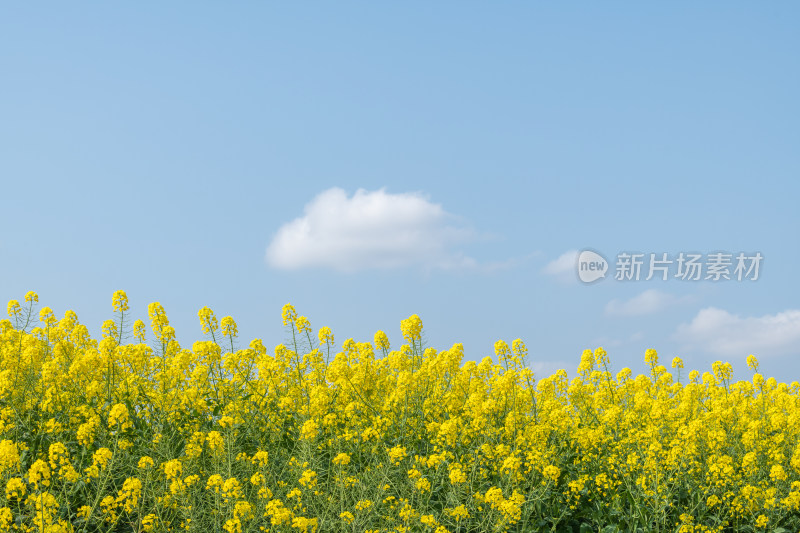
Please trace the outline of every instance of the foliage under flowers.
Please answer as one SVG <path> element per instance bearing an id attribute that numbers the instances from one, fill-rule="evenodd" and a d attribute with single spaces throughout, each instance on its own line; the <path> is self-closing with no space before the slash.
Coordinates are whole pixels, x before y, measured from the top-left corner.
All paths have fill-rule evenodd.
<path id="1" fill-rule="evenodd" d="M 27 293 L 24 307 L 14 300 L 8 303 L 9 320 L 0 321 L 0 531 L 74 532 L 123 531 L 436 532 L 555 531 L 776 531 L 800 529 L 800 384 L 784 385 L 755 373 L 752 382 L 731 383 L 732 366 L 719 362 L 701 376 L 694 370 L 682 384 L 680 358 L 672 361 L 676 377 L 660 364 L 655 350 L 646 351 L 649 373 L 633 377 L 629 368 L 612 375 L 605 350 L 584 351 L 576 379 L 568 380 L 565 371 L 537 381 L 525 363 L 526 349 L 521 340 L 495 343 L 497 361 L 464 362 L 460 343 L 443 352 L 422 346 L 422 321 L 415 315 L 400 324 L 406 344 L 393 351 L 384 332 L 377 332 L 372 343 L 346 339 L 337 351 L 331 329 L 322 327 L 314 337 L 309 320 L 285 305 L 282 318 L 293 340 L 269 353 L 260 339 L 236 350 L 237 325 L 230 316 L 219 321 L 208 307 L 197 313 L 207 339 L 182 348 L 160 303 L 148 306 L 153 342 L 146 344 L 146 325 L 139 319 L 131 324 L 126 294 L 118 290 L 111 299 L 116 318 L 103 323 L 103 338 L 95 341 L 71 310 L 60 320 L 45 306 L 36 314 L 38 295 Z M 757 362 L 752 355 L 747 364 L 757 373 Z"/>

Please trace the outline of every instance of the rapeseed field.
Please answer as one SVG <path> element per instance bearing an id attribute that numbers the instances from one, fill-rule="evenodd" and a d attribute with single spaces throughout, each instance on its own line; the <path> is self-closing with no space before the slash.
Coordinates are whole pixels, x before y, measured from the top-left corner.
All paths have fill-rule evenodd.
<path id="1" fill-rule="evenodd" d="M 149 305 L 149 323 L 132 319 L 126 293 L 118 290 L 112 297 L 113 318 L 103 323 L 101 339 L 93 339 L 71 310 L 60 319 L 31 292 L 8 303 L 8 319 L 0 320 L 0 531 L 29 532 L 355 532 L 516 532 L 539 531 L 780 532 L 800 530 L 800 385 L 761 376 L 755 356 L 747 358 L 753 380 L 732 382 L 732 365 L 717 361 L 710 370 L 685 372 L 678 357 L 666 368 L 654 350 L 646 350 L 642 374 L 627 368 L 614 372 L 604 349 L 584 350 L 573 380 L 562 370 L 551 376 L 535 376 L 527 365 L 527 348 L 521 340 L 495 343 L 495 357 L 467 362 L 461 343 L 441 351 L 424 345 L 420 317 L 413 315 L 400 324 L 405 345 L 392 347 L 382 330 L 369 343 L 349 338 L 337 345 L 329 327 L 315 329 L 288 304 L 281 311 L 289 342 L 270 349 L 258 338 L 240 350 L 236 322 L 205 307 L 197 313 L 204 337 L 190 347 L 181 346 L 161 304 Z"/>

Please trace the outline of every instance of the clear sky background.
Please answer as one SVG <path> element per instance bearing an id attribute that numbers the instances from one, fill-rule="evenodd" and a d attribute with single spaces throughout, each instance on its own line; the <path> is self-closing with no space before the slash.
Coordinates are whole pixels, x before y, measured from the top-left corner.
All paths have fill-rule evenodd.
<path id="1" fill-rule="evenodd" d="M 344 2 L 332 3 L 20 3 L 4 5 L 0 14 L 0 259 L 0 298 L 21 300 L 30 289 L 59 316 L 71 308 L 95 335 L 112 312 L 111 294 L 126 289 L 135 318 L 147 319 L 147 303 L 161 301 L 184 346 L 203 338 L 196 312 L 205 305 L 238 321 L 241 347 L 258 337 L 271 347 L 287 339 L 279 312 L 288 301 L 317 328 L 331 326 L 338 346 L 349 336 L 363 342 L 383 328 L 395 346 L 401 345 L 400 321 L 415 313 L 422 318 L 427 344 L 441 350 L 462 341 L 467 360 L 493 355 L 494 341 L 523 338 L 539 378 L 563 367 L 573 375 L 583 349 L 605 347 L 615 371 L 627 366 L 644 373 L 644 351 L 654 347 L 666 365 L 676 355 L 703 372 L 717 359 L 733 363 L 737 377 L 749 377 L 744 358 L 755 353 L 765 375 L 800 381 L 799 231 L 800 227 L 800 5 L 795 2 L 614 3 Z M 758 280 L 682 280 L 616 281 L 613 262 L 620 252 L 762 254 Z M 605 279 L 589 285 L 578 282 L 573 254 L 589 247 L 613 263 Z"/>

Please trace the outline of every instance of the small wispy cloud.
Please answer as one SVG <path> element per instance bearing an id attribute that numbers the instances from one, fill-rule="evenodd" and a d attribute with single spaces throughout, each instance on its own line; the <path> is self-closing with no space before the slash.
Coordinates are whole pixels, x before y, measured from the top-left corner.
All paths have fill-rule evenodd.
<path id="1" fill-rule="evenodd" d="M 477 237 L 459 218 L 446 212 L 442 207 L 419 193 L 389 193 L 382 189 L 375 191 L 360 189 L 350 198 L 341 188 L 332 188 L 322 192 L 306 205 L 302 216 L 280 227 L 267 248 L 266 261 L 271 267 L 289 270 L 311 267 L 325 267 L 344 272 L 417 266 L 428 268 L 450 269 L 477 267 L 477 262 L 458 249 L 457 245 L 473 240 Z"/>
<path id="2" fill-rule="evenodd" d="M 608 302 L 605 307 L 604 312 L 606 316 L 638 316 L 656 313 L 663 310 L 668 307 L 679 303 L 692 301 L 690 296 L 679 297 L 656 289 L 648 289 L 627 300 L 622 301 L 615 299 Z"/>
<path id="3" fill-rule="evenodd" d="M 591 349 L 598 347 L 602 347 L 606 348 L 613 347 L 620 347 L 630 343 L 638 342 L 645 338 L 645 333 L 641 331 L 637 331 L 627 336 L 629 337 L 623 339 L 619 338 L 601 337 L 593 339 L 587 348 L 591 347 Z"/>
<path id="4" fill-rule="evenodd" d="M 558 370 L 563 369 L 568 370 L 569 365 L 565 364 L 560 361 L 534 361 L 527 366 L 534 372 L 534 376 L 537 381 L 546 378 L 553 376 Z"/>
<path id="5" fill-rule="evenodd" d="M 549 262 L 542 270 L 542 272 L 553 277 L 558 280 L 565 283 L 572 282 L 577 282 L 576 267 L 579 250 L 571 250 L 564 253 L 557 258 Z"/>
<path id="6" fill-rule="evenodd" d="M 687 348 L 701 350 L 720 356 L 729 357 L 744 357 L 750 354 L 764 357 L 793 355 L 800 356 L 800 310 L 792 309 L 771 315 L 748 317 L 742 317 L 714 307 L 709 307 L 699 311 L 690 323 L 680 325 L 673 336 L 674 340 L 680 342 Z"/>

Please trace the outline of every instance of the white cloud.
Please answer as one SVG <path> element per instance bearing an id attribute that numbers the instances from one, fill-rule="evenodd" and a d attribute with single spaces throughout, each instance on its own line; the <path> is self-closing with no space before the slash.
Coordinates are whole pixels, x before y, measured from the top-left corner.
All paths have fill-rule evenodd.
<path id="1" fill-rule="evenodd" d="M 560 281 L 565 282 L 576 282 L 577 278 L 576 269 L 577 259 L 579 252 L 578 250 L 571 250 L 564 253 L 556 259 L 550 262 L 541 270 L 546 274 L 553 276 Z"/>
<path id="2" fill-rule="evenodd" d="M 645 336 L 644 332 L 639 331 L 632 334 L 629 339 L 629 342 L 634 342 L 642 340 L 646 337 Z"/>
<path id="3" fill-rule="evenodd" d="M 350 198 L 341 188 L 331 188 L 319 194 L 305 207 L 303 216 L 285 224 L 278 230 L 267 249 L 266 258 L 269 265 L 282 269 L 297 269 L 307 267 L 327 267 L 346 272 L 378 268 L 395 268 L 414 265 L 430 268 L 445 268 L 473 267 L 477 262 L 454 249 L 454 245 L 473 239 L 475 235 L 441 207 L 418 193 L 389 194 L 383 189 L 372 192 L 360 189 Z"/>
<path id="4" fill-rule="evenodd" d="M 688 348 L 700 349 L 720 356 L 731 357 L 743 357 L 751 354 L 767 357 L 771 356 L 794 355 L 800 356 L 800 310 L 789 310 L 772 315 L 765 315 L 758 317 L 742 317 L 714 307 L 701 309 L 689 324 L 680 324 L 673 337 Z"/>
<path id="5" fill-rule="evenodd" d="M 485 273 L 490 273 L 517 268 L 527 263 L 532 259 L 542 254 L 538 251 L 534 251 L 522 256 L 514 257 L 507 259 L 488 262 L 478 265 L 479 270 Z"/>
<path id="6" fill-rule="evenodd" d="M 604 313 L 608 316 L 637 316 L 655 313 L 662 310 L 671 305 L 692 300 L 687 296 L 680 298 L 668 293 L 655 289 L 648 289 L 626 301 L 614 300 L 609 301 L 605 307 Z"/>

